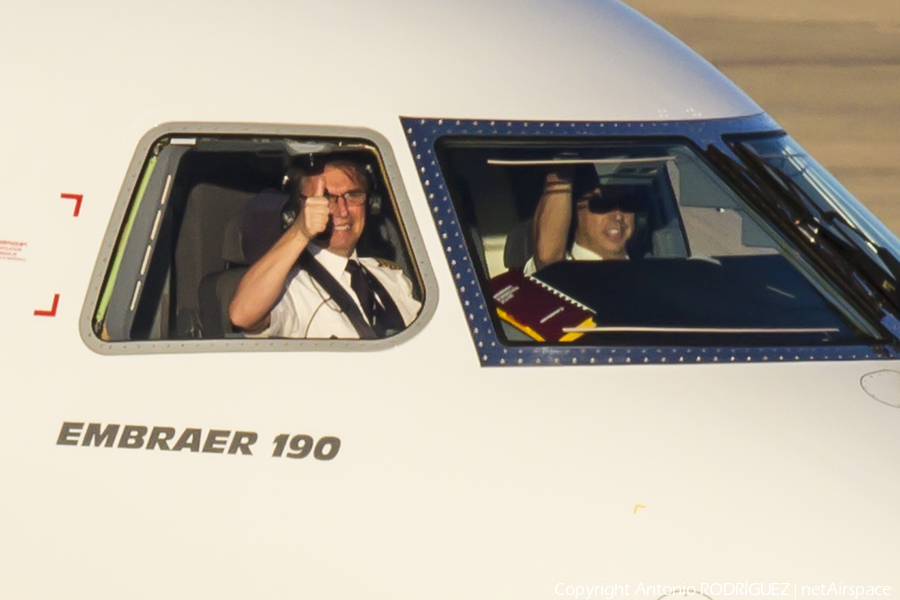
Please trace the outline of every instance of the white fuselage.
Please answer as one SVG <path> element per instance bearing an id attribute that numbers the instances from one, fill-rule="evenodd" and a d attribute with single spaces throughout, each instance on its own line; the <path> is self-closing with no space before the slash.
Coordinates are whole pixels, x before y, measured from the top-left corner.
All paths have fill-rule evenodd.
<path id="1" fill-rule="evenodd" d="M 0 363 L 0 470 L 2 474 L 0 596 L 11 598 L 95 597 L 170 598 L 556 598 L 571 585 L 627 584 L 633 597 L 638 583 L 671 586 L 739 582 L 807 584 L 895 585 L 900 532 L 899 411 L 868 396 L 859 379 L 895 364 L 883 361 L 811 361 L 790 355 L 772 364 L 549 365 L 509 368 L 482 366 L 400 118 L 643 123 L 737 118 L 760 114 L 760 108 L 688 48 L 625 6 L 613 1 L 548 3 L 294 2 L 162 2 L 149 4 L 49 2 L 15 7 L 0 22 L 3 95 L 0 119 L 0 239 L 28 243 L 20 261 L 0 261 L 0 323 L 6 348 Z M 102 354 L 93 352 L 80 336 L 81 305 L 97 298 L 88 285 L 135 147 L 146 131 L 171 122 L 361 127 L 375 131 L 389 141 L 439 294 L 428 324 L 400 344 L 377 351 L 267 351 L 273 340 L 236 352 L 177 352 Z M 258 433 L 250 455 L 223 453 L 92 447 L 56 443 L 66 422 L 191 428 Z M 339 437 L 342 446 L 334 460 L 272 458 L 279 434 Z M 35 317 L 33 310 L 48 309 L 56 293 L 60 299 L 55 317 Z M 63 193 L 84 195 L 79 217 Z"/>

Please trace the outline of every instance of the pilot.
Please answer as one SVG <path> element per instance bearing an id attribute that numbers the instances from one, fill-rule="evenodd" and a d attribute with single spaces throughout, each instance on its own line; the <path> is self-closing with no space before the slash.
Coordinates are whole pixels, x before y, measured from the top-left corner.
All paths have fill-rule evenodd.
<path id="1" fill-rule="evenodd" d="M 547 174 L 543 193 L 535 213 L 533 226 L 534 254 L 524 267 L 525 275 L 530 274 L 550 264 L 563 260 L 628 260 L 626 247 L 635 230 L 635 200 L 628 197 L 621 187 L 601 185 L 598 174 L 592 164 L 580 164 L 573 169 L 553 171 Z M 573 212 L 575 217 L 574 230 L 572 221 Z"/>
<path id="2" fill-rule="evenodd" d="M 306 172 L 298 180 L 299 215 L 270 250 L 251 267 L 241 279 L 229 308 L 231 323 L 249 336 L 307 338 L 375 339 L 394 334 L 409 325 L 419 312 L 421 305 L 413 296 L 411 283 L 399 267 L 387 261 L 357 256 L 356 247 L 365 227 L 368 197 L 371 190 L 370 180 L 362 167 L 354 161 L 337 159 L 325 161 L 317 170 Z"/>

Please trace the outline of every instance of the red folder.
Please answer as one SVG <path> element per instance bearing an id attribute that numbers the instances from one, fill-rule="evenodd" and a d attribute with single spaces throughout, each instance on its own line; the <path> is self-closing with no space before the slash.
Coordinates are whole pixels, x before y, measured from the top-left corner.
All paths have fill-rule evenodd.
<path id="1" fill-rule="evenodd" d="M 532 276 L 525 276 L 521 270 L 512 269 L 491 279 L 491 290 L 498 316 L 536 340 L 570 342 L 584 334 L 564 331 L 564 328 L 579 327 L 593 327 L 595 311 L 569 297 Z"/>

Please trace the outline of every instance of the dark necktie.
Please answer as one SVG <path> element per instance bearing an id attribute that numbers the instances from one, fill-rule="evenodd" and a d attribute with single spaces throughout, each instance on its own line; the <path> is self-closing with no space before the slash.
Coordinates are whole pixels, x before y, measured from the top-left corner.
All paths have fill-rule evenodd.
<path id="1" fill-rule="evenodd" d="M 351 286 L 359 301 L 365 316 L 371 326 L 381 335 L 380 329 L 376 324 L 379 306 L 368 282 L 367 272 L 355 261 L 351 260 L 347 262 L 346 271 L 351 275 Z"/>

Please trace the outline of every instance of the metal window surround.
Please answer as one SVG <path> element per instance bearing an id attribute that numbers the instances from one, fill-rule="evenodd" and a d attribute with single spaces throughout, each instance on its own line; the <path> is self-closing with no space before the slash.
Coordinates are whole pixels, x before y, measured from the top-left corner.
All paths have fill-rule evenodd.
<path id="1" fill-rule="evenodd" d="M 165 123 L 146 133 L 138 144 L 125 177 L 108 225 L 87 291 L 79 322 L 81 338 L 90 349 L 100 354 L 115 355 L 158 353 L 277 351 L 374 351 L 391 348 L 413 337 L 427 325 L 436 310 L 438 299 L 438 287 L 398 169 L 394 154 L 387 138 L 372 129 L 354 127 L 237 123 Z M 387 180 L 396 201 L 398 216 L 406 233 L 414 260 L 423 284 L 423 305 L 416 319 L 403 331 L 389 338 L 377 340 L 277 339 L 172 339 L 107 342 L 98 338 L 92 329 L 92 320 L 124 220 L 135 193 L 142 171 L 154 144 L 163 137 L 172 136 L 194 137 L 215 135 L 238 136 L 319 137 L 365 139 L 378 149 Z"/>
<path id="2" fill-rule="evenodd" d="M 515 121 L 401 117 L 402 123 L 458 293 L 481 366 L 671 364 L 870 360 L 899 358 L 894 351 L 879 345 L 736 347 L 681 347 L 567 346 L 515 345 L 503 343 L 496 331 L 473 265 L 456 212 L 437 159 L 435 142 L 443 136 L 484 136 L 485 141 L 498 141 L 517 137 L 526 138 L 568 139 L 613 137 L 623 139 L 662 137 L 682 137 L 703 148 L 713 145 L 730 154 L 722 139 L 724 135 L 780 131 L 780 126 L 765 113 L 754 116 L 730 119 L 662 122 Z M 900 324 L 892 317 L 881 322 L 894 336 L 900 336 Z"/>

